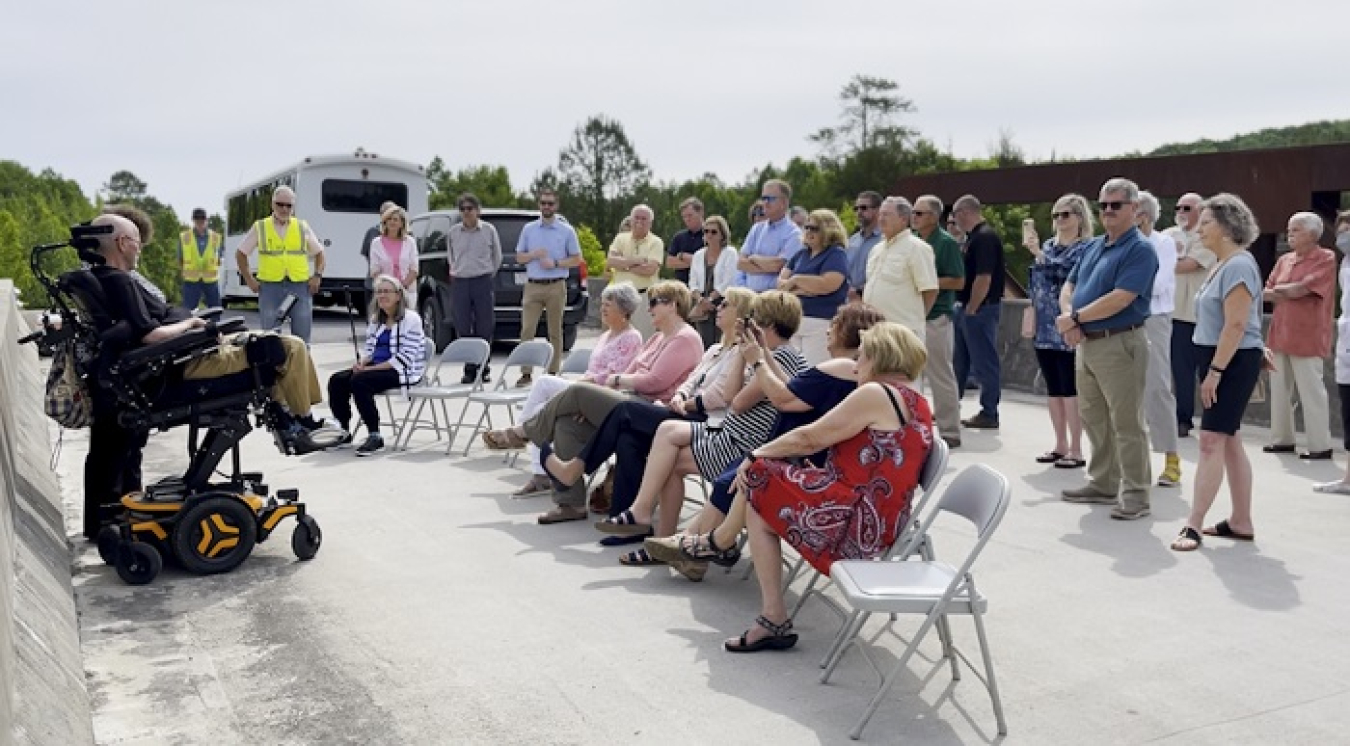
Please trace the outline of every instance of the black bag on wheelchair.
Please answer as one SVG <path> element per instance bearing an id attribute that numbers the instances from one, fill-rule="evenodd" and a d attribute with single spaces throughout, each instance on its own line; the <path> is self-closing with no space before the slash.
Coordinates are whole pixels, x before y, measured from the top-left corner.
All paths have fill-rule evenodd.
<path id="1" fill-rule="evenodd" d="M 55 349 L 45 388 L 44 405 L 45 413 L 62 427 L 72 429 L 81 429 L 92 425 L 94 411 L 92 394 L 88 385 L 87 378 L 95 359 L 94 353 L 77 337 L 72 337 L 59 344 Z"/>

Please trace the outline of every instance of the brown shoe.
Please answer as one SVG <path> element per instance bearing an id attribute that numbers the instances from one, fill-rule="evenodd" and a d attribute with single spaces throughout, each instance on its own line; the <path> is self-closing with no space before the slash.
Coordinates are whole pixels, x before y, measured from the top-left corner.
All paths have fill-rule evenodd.
<path id="1" fill-rule="evenodd" d="M 1078 504 L 1093 504 L 1114 505 L 1118 503 L 1117 496 L 1099 491 L 1089 485 L 1080 488 L 1068 489 L 1063 490 L 1061 494 L 1063 501 Z"/>
<path id="2" fill-rule="evenodd" d="M 558 523 L 584 520 L 588 518 L 588 514 L 586 510 L 578 507 L 560 505 L 549 511 L 537 517 L 537 522 L 542 525 L 549 525 Z"/>
<path id="3" fill-rule="evenodd" d="M 692 582 L 700 582 L 704 579 L 708 566 L 708 562 L 684 560 L 679 560 L 668 562 L 668 565 Z"/>
<path id="4" fill-rule="evenodd" d="M 545 475 L 532 475 L 530 480 L 519 489 L 511 493 L 512 497 L 517 499 L 549 493 L 553 487 Z"/>
<path id="5" fill-rule="evenodd" d="M 974 429 L 986 429 L 995 430 L 999 429 L 999 420 L 992 418 L 981 413 L 960 422 L 963 427 Z"/>
<path id="6" fill-rule="evenodd" d="M 588 506 L 591 512 L 599 514 L 608 514 L 611 508 L 614 476 L 613 469 L 607 473 L 603 483 L 591 491 L 588 501 Z"/>

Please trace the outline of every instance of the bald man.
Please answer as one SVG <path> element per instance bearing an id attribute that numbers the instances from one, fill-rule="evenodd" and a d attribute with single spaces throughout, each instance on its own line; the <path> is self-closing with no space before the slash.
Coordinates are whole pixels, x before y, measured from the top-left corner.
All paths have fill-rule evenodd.
<path id="1" fill-rule="evenodd" d="M 272 217 L 257 221 L 241 241 L 236 251 L 237 267 L 247 286 L 258 295 L 260 324 L 265 331 L 276 327 L 279 307 L 288 294 L 294 294 L 297 300 L 292 308 L 290 317 L 291 331 L 309 345 L 312 328 L 312 295 L 318 292 L 325 267 L 324 249 L 305 222 L 294 217 L 296 193 L 289 187 L 280 186 L 272 194 Z M 249 256 L 256 250 L 260 252 L 257 276 L 249 269 Z"/>
<path id="2" fill-rule="evenodd" d="M 104 292 L 106 313 L 114 324 L 121 324 L 119 332 L 103 342 L 113 348 L 104 352 L 116 356 L 143 346 L 159 343 L 207 326 L 207 322 L 180 307 L 170 306 L 160 296 L 138 283 L 131 273 L 137 268 L 142 248 L 139 230 L 134 223 L 118 215 L 102 215 L 91 221 L 94 226 L 112 226 L 112 233 L 100 237 L 98 250 L 105 262 L 91 270 Z M 125 429 L 117 423 L 116 403 L 100 395 L 101 389 L 92 386 L 95 396 L 89 451 L 85 465 L 85 500 L 84 535 L 94 541 L 100 524 L 100 506 L 117 503 L 125 493 L 141 489 L 140 463 L 146 435 Z M 279 371 L 272 395 L 303 423 L 311 427 L 318 426 L 309 415 L 312 405 L 322 401 L 322 390 L 304 342 L 294 337 L 282 336 L 287 359 Z M 224 345 L 212 354 L 190 361 L 184 368 L 183 378 L 191 380 L 212 379 L 248 369 L 246 352 L 241 345 Z M 296 433 L 299 450 L 315 450 L 312 443 Z"/>
<path id="3" fill-rule="evenodd" d="M 1187 193 L 1178 200 L 1174 216 L 1175 225 L 1163 232 L 1176 243 L 1177 256 L 1170 355 L 1179 437 L 1187 437 L 1192 429 L 1197 381 L 1205 376 L 1199 369 L 1199 360 L 1195 345 L 1192 340 L 1196 325 L 1195 296 L 1217 258 L 1213 252 L 1203 246 L 1199 238 L 1198 227 L 1202 197 L 1195 193 Z"/>

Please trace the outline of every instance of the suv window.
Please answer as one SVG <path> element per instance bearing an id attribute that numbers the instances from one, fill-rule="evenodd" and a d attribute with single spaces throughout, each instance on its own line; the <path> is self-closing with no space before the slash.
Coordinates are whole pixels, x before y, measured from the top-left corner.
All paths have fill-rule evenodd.
<path id="1" fill-rule="evenodd" d="M 504 263 L 514 263 L 513 256 L 523 229 L 534 218 L 523 216 L 493 216 L 483 218 L 496 228 L 503 252 Z"/>
<path id="2" fill-rule="evenodd" d="M 428 230 L 420 251 L 429 253 L 434 252 L 447 252 L 447 237 L 451 224 L 448 216 L 436 215 L 431 218 Z"/>

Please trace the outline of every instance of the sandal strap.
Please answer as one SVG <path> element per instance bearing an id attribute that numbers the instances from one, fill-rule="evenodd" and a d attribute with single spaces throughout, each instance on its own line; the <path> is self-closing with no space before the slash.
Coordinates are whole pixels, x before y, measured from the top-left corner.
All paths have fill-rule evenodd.
<path id="1" fill-rule="evenodd" d="M 622 559 L 632 562 L 649 562 L 654 560 L 645 548 L 642 548 L 637 550 L 626 553 L 622 557 Z"/>
<path id="2" fill-rule="evenodd" d="M 631 510 L 625 510 L 614 516 L 607 518 L 606 522 L 613 525 L 636 525 L 635 517 Z"/>
<path id="3" fill-rule="evenodd" d="M 766 616 L 760 615 L 755 620 L 758 625 L 770 632 L 773 637 L 782 637 L 788 634 L 794 626 L 790 618 L 781 624 L 776 624 L 770 621 Z"/>

